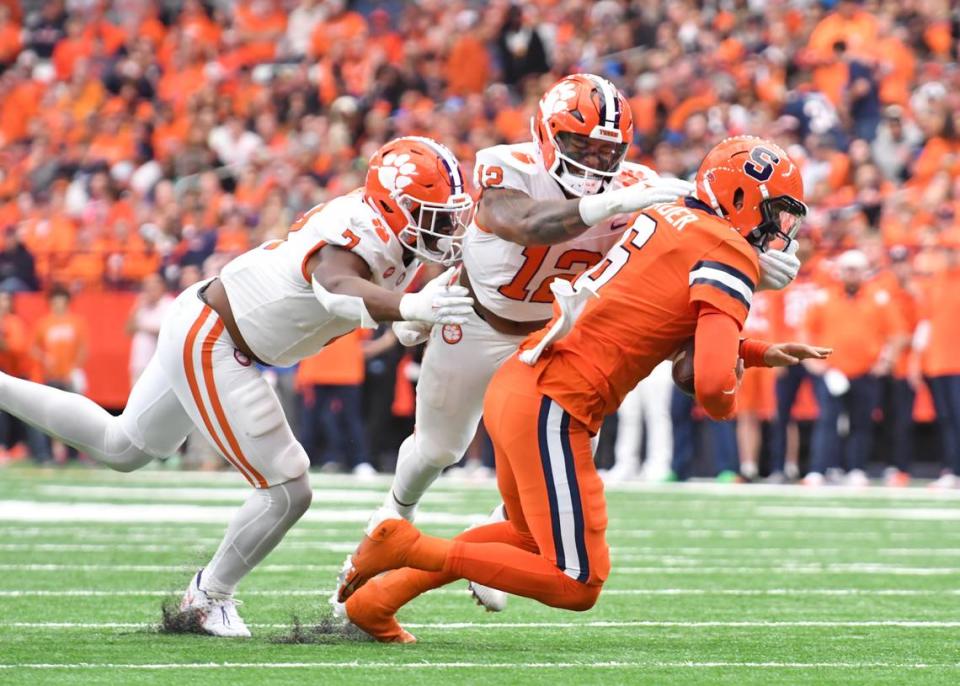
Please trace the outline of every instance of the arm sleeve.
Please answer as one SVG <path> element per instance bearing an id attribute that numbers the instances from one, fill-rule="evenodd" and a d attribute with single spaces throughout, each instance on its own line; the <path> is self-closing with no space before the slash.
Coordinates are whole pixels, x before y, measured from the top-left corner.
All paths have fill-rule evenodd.
<path id="1" fill-rule="evenodd" d="M 710 305 L 702 305 L 699 312 L 695 334 L 694 379 L 696 399 L 711 418 L 718 420 L 730 418 L 736 410 L 736 395 L 738 384 L 736 373 L 740 342 L 739 336 L 740 324 L 734 317 Z"/>
<path id="2" fill-rule="evenodd" d="M 706 253 L 692 267 L 689 274 L 690 302 L 696 305 L 707 305 L 726 314 L 735 321 L 738 329 L 742 329 L 750 308 L 753 296 L 759 276 L 759 264 L 750 247 L 744 242 L 744 246 L 738 246 L 728 241 L 724 241 L 718 246 Z"/>

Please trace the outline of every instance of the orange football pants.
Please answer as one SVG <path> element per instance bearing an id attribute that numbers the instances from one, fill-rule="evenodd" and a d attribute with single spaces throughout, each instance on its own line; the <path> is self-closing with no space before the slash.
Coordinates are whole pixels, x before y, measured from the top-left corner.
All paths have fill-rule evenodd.
<path id="1" fill-rule="evenodd" d="M 391 613 L 419 594 L 461 578 L 534 599 L 554 607 L 582 611 L 593 607 L 610 570 L 609 550 L 605 538 L 607 516 L 602 482 L 595 468 L 591 437 L 586 427 L 537 390 L 536 371 L 513 357 L 496 373 L 485 395 L 484 419 L 495 448 L 498 485 L 509 521 L 472 528 L 454 539 L 441 572 L 428 572 L 408 568 L 391 572 L 358 591 L 367 599 Z"/>

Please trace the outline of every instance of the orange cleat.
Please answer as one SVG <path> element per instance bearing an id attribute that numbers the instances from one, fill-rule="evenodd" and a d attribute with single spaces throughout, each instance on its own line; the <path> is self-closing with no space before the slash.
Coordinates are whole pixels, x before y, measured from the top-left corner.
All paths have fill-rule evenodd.
<path id="1" fill-rule="evenodd" d="M 369 580 L 382 572 L 407 566 L 406 553 L 417 542 L 421 535 L 420 531 L 406 520 L 399 518 L 397 514 L 389 510 L 380 510 L 374 514 L 366 530 L 366 535 L 350 558 L 341 577 L 337 598 L 340 603 L 345 603 L 348 598 Z"/>
<path id="2" fill-rule="evenodd" d="M 378 582 L 375 578 L 370 583 L 370 587 L 365 592 L 352 595 L 346 602 L 344 607 L 347 619 L 355 626 L 379 642 L 386 643 L 412 644 L 417 642 L 416 638 L 400 626 L 394 615 L 379 604 L 376 600 L 379 594 L 370 592 Z"/>

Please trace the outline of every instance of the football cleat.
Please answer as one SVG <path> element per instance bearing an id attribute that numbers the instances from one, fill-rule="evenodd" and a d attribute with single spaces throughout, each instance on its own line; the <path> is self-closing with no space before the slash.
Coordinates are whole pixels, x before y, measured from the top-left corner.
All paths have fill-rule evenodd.
<path id="1" fill-rule="evenodd" d="M 472 581 L 468 583 L 468 590 L 479 605 L 483 607 L 489 612 L 500 612 L 504 610 L 507 604 L 508 594 L 503 591 L 490 587 L 481 585 Z M 495 523 L 507 520 L 504 504 L 500 504 L 493 510 L 491 514 L 481 525 Z"/>
<path id="2" fill-rule="evenodd" d="M 344 603 L 334 603 L 334 616 L 343 620 L 346 624 L 351 625 L 370 636 L 379 642 L 408 644 L 415 643 L 417 639 L 411 634 L 400 626 L 394 615 L 378 604 L 376 600 L 380 595 L 380 590 L 376 588 L 379 580 L 373 578 L 361 592 L 354 594 Z"/>
<path id="3" fill-rule="evenodd" d="M 420 531 L 390 508 L 379 508 L 372 516 L 365 531 L 365 536 L 345 565 L 338 580 L 337 600 L 342 604 L 368 581 L 380 573 L 393 569 L 406 566 L 406 550 L 420 538 Z"/>
<path id="4" fill-rule="evenodd" d="M 235 638 L 249 638 L 251 634 L 245 623 L 238 613 L 237 606 L 241 603 L 231 597 L 219 597 L 209 594 L 200 587 L 203 570 L 201 568 L 193 578 L 180 604 L 180 613 L 195 613 L 203 632 L 213 636 Z"/>

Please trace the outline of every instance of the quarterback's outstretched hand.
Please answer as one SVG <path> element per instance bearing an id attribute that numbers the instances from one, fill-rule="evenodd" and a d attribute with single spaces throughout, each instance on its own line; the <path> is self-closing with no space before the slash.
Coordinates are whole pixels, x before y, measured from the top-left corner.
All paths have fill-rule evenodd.
<path id="1" fill-rule="evenodd" d="M 770 250 L 759 253 L 760 275 L 760 281 L 758 285 L 758 290 L 781 290 L 790 284 L 797 276 L 801 263 L 795 254 L 799 246 L 796 241 L 791 241 L 784 251 Z"/>
<path id="2" fill-rule="evenodd" d="M 777 343 L 771 345 L 764 354 L 764 363 L 769 367 L 782 367 L 795 365 L 805 360 L 823 360 L 829 357 L 832 352 L 831 348 L 815 346 L 799 343 Z"/>
<path id="3" fill-rule="evenodd" d="M 587 226 L 592 226 L 616 214 L 635 212 L 659 203 L 672 202 L 695 191 L 695 185 L 682 179 L 663 177 L 657 177 L 644 183 L 638 183 L 615 190 L 581 198 L 579 202 L 580 217 Z"/>
<path id="4" fill-rule="evenodd" d="M 444 324 L 463 324 L 473 308 L 473 299 L 468 296 L 468 289 L 459 285 L 450 285 L 455 278 L 457 267 L 451 267 L 442 274 L 427 283 L 421 291 L 404 295 L 399 302 L 400 313 L 404 320 Z"/>
<path id="5" fill-rule="evenodd" d="M 400 344 L 405 347 L 412 347 L 420 344 L 424 342 L 429 338 L 433 324 L 428 322 L 420 321 L 409 321 L 401 320 L 392 323 L 392 329 Z"/>

